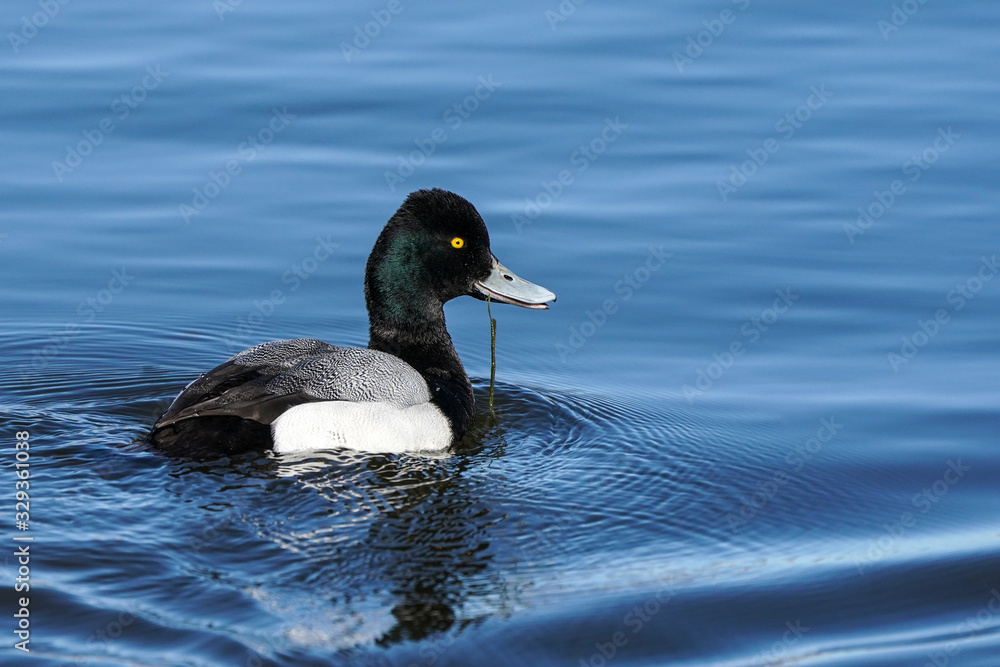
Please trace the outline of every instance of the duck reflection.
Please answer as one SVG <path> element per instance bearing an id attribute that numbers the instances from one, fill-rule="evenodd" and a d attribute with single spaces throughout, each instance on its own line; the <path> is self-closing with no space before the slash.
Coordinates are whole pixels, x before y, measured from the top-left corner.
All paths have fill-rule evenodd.
<path id="1" fill-rule="evenodd" d="M 336 582 L 358 582 L 357 596 L 389 594 L 395 601 L 390 611 L 392 620 L 374 641 L 381 646 L 417 640 L 481 622 L 507 606 L 508 591 L 501 572 L 482 576 L 494 560 L 493 528 L 506 518 L 482 500 L 484 484 L 496 483 L 484 471 L 507 447 L 502 428 L 490 414 L 480 415 L 465 439 L 459 453 L 433 458 L 398 455 L 376 455 L 334 451 L 301 459 L 285 456 L 275 460 L 277 475 L 297 478 L 298 483 L 311 487 L 330 502 L 331 529 L 306 536 L 311 540 L 337 545 L 332 554 L 327 550 L 321 568 Z M 344 533 L 355 533 L 344 545 Z"/>

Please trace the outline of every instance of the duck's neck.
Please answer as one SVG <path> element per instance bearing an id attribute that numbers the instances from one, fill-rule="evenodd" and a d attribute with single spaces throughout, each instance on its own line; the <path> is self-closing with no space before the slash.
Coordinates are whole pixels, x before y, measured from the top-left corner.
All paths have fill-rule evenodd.
<path id="1" fill-rule="evenodd" d="M 468 380 L 449 334 L 446 329 L 443 309 L 439 306 L 431 312 L 411 313 L 409 317 L 399 319 L 385 316 L 379 313 L 369 313 L 370 327 L 369 347 L 390 353 L 402 359 L 422 373 L 430 373 L 445 377 L 456 376 L 460 379 Z"/>
<path id="2" fill-rule="evenodd" d="M 409 364 L 425 378 L 431 391 L 432 400 L 442 411 L 449 420 L 456 437 L 461 437 L 470 426 L 475 409 L 474 397 L 471 384 L 446 328 L 442 304 L 430 305 L 415 312 L 410 308 L 406 318 L 393 317 L 393 309 L 378 311 L 369 303 L 370 334 L 369 347 L 392 354 Z"/>

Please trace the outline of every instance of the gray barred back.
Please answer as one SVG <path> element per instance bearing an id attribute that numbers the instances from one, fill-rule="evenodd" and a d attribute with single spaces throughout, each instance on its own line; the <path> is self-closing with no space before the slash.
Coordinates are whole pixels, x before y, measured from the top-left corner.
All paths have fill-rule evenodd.
<path id="1" fill-rule="evenodd" d="M 254 392 L 275 395 L 299 394 L 322 400 L 337 400 L 367 402 L 389 402 L 402 408 L 430 401 L 430 394 L 424 378 L 409 365 L 393 355 L 368 348 L 339 347 L 314 339 L 293 339 L 266 342 L 250 348 L 234 356 L 230 361 L 235 365 L 259 371 L 258 379 L 250 384 L 259 385 Z M 233 400 L 241 400 L 241 396 L 232 396 Z"/>

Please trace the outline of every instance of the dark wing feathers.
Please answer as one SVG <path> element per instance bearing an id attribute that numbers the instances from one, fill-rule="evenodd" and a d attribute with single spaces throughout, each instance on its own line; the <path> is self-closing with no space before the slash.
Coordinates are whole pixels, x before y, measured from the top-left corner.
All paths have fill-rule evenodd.
<path id="1" fill-rule="evenodd" d="M 431 399 L 426 382 L 411 366 L 389 354 L 365 348 L 337 347 L 312 338 L 268 342 L 249 348 L 196 379 L 183 390 L 156 424 L 154 430 L 194 417 L 215 416 L 233 416 L 269 424 L 292 405 L 313 401 L 328 401 L 389 402 L 405 408 Z"/>

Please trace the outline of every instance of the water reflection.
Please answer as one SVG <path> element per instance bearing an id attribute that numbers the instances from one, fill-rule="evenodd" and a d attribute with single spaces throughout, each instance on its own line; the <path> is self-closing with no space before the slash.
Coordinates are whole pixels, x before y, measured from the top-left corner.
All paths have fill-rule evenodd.
<path id="1" fill-rule="evenodd" d="M 391 599 L 392 626 L 374 640 L 382 646 L 423 638 L 480 623 L 509 605 L 509 595 L 502 574 L 481 575 L 491 567 L 498 548 L 494 528 L 507 517 L 484 500 L 484 484 L 495 483 L 480 470 L 502 455 L 506 444 L 502 426 L 489 415 L 481 416 L 457 454 L 434 457 L 399 455 L 371 455 L 353 452 L 323 452 L 310 455 L 273 455 L 273 475 L 294 479 L 297 486 L 310 488 L 327 502 L 325 527 L 296 540 L 295 548 L 306 552 L 327 575 L 326 585 L 353 587 L 355 578 L 365 579 L 368 586 Z M 354 539 L 344 543 L 344 533 L 354 533 Z"/>

